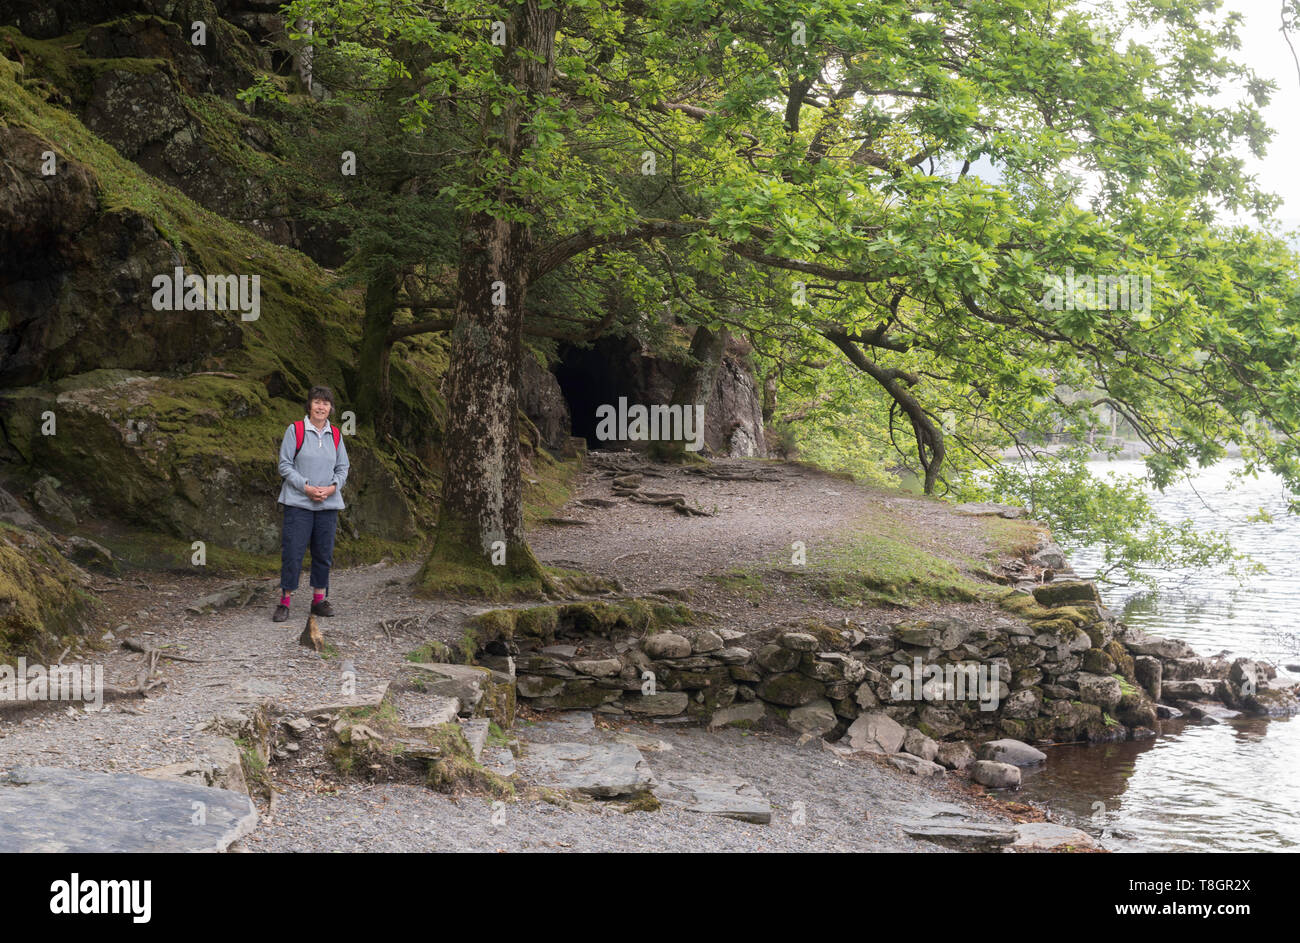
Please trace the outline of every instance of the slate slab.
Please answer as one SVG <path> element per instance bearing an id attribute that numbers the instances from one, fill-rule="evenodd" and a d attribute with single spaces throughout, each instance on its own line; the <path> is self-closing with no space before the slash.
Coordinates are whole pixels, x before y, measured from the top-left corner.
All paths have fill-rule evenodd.
<path id="1" fill-rule="evenodd" d="M 253 831 L 259 816 L 248 796 L 226 790 L 124 773 L 101 773 L 44 767 L 17 767 L 0 774 L 0 852 L 121 852 L 134 853 L 223 852 L 236 840 Z"/>
<path id="2" fill-rule="evenodd" d="M 658 784 L 654 787 L 655 796 L 666 805 L 679 805 L 687 811 L 716 815 L 756 824 L 770 824 L 772 815 L 770 803 L 758 790 L 745 780 L 723 777 L 698 776 L 694 777 L 677 777 Z"/>
<path id="3" fill-rule="evenodd" d="M 518 770 L 525 780 L 539 786 L 576 791 L 595 797 L 609 797 L 641 793 L 647 790 L 651 782 L 651 772 L 642 755 L 634 746 L 624 743 L 591 744 L 577 743 L 531 743 L 526 743 L 524 754 L 518 763 Z"/>

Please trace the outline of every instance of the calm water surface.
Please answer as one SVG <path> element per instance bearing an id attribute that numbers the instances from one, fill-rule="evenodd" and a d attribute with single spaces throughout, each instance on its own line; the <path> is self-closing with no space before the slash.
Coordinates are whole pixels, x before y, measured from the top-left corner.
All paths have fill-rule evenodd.
<path id="1" fill-rule="evenodd" d="M 1159 739 L 1140 743 L 1049 747 L 1047 764 L 1036 771 L 1027 770 L 1021 797 L 1051 805 L 1057 820 L 1083 827 L 1116 851 L 1300 851 L 1300 718 L 1266 720 L 1244 717 L 1215 725 L 1165 721 Z M 1300 664 L 1300 518 L 1286 514 L 1286 492 L 1276 477 L 1240 480 L 1232 474 L 1242 463 L 1231 460 L 1204 471 L 1191 482 L 1152 496 L 1160 514 L 1171 522 L 1189 518 L 1201 529 L 1229 533 L 1236 548 L 1267 567 L 1268 574 L 1249 577 L 1245 584 L 1222 573 L 1158 571 L 1159 592 L 1153 597 L 1131 587 L 1102 589 L 1107 605 L 1124 612 L 1125 622 L 1147 632 L 1186 640 L 1201 655 L 1251 656 L 1274 662 L 1284 676 L 1297 677 L 1283 666 Z M 1071 552 L 1071 562 L 1081 575 L 1093 574 L 1100 554 L 1086 550 Z M 1094 463 L 1094 473 L 1142 474 L 1141 462 Z M 1272 523 L 1249 521 L 1262 509 L 1272 516 Z"/>

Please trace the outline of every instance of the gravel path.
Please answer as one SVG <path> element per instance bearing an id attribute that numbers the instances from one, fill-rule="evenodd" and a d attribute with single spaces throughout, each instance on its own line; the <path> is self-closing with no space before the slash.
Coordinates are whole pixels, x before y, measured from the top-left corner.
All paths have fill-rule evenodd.
<path id="1" fill-rule="evenodd" d="M 644 754 L 655 776 L 728 773 L 746 779 L 772 802 L 773 822 L 757 825 L 674 809 L 626 814 L 599 802 L 565 808 L 529 798 L 507 803 L 496 815 L 485 797 L 448 797 L 416 785 L 340 782 L 320 750 L 307 746 L 270 770 L 278 795 L 246 846 L 266 851 L 591 850 L 807 851 L 812 850 L 945 850 L 904 836 L 893 823 L 932 802 L 958 802 L 977 820 L 990 821 L 989 803 L 976 801 L 961 779 L 919 780 L 868 759 L 839 759 L 815 742 L 800 746 L 785 727 L 711 733 L 694 726 L 639 724 L 618 728 L 667 740 L 672 750 Z M 341 662 L 355 664 L 358 688 L 396 676 L 408 651 L 433 638 L 454 642 L 466 615 L 488 608 L 481 604 L 415 599 L 407 588 L 417 565 L 384 563 L 334 573 L 331 598 L 340 616 L 320 622 L 338 656 L 325 659 L 297 645 L 305 605 L 298 597 L 289 623 L 270 623 L 276 581 L 271 577 L 252 605 L 203 616 L 183 612 L 183 605 L 223 584 L 218 581 L 148 575 L 150 587 L 103 594 L 116 638 L 84 660 L 102 663 L 108 683 L 132 684 L 142 657 L 113 646 L 125 635 L 199 660 L 162 662 L 167 685 L 149 699 L 113 702 L 97 713 L 60 705 L 0 721 L 0 768 L 27 763 L 104 771 L 135 771 L 189 759 L 204 722 L 243 703 L 268 702 L 286 713 L 338 697 Z M 620 500 L 613 508 L 592 508 L 575 503 L 580 497 L 612 498 L 607 479 L 587 470 L 562 516 L 590 521 L 592 526 L 540 526 L 529 538 L 541 560 L 618 578 L 630 594 L 670 585 L 692 590 L 692 605 L 718 615 L 720 624 L 753 633 L 795 616 L 896 620 L 900 614 L 845 610 L 792 595 L 759 607 L 706 578 L 729 568 L 772 560 L 800 539 L 813 552 L 831 543 L 869 509 L 882 509 L 917 533 L 933 533 L 956 553 L 980 550 L 977 524 L 933 502 L 875 491 L 798 466 L 780 464 L 778 481 L 718 481 L 672 469 L 649 487 L 686 493 L 693 505 L 717 511 L 709 517 L 682 517 L 667 509 Z"/>

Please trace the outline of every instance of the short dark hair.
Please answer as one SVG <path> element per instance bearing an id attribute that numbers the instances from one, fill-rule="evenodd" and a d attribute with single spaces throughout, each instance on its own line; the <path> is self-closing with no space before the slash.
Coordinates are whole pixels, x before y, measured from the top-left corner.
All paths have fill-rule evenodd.
<path id="1" fill-rule="evenodd" d="M 325 386 L 318 385 L 312 387 L 308 393 L 306 400 L 306 410 L 310 415 L 311 404 L 313 400 L 321 399 L 330 402 L 332 413 L 334 401 L 331 390 Z"/>

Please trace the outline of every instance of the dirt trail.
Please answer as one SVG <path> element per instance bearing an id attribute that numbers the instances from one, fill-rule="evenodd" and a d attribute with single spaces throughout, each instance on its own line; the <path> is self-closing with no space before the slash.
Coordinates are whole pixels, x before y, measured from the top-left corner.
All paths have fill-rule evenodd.
<path id="1" fill-rule="evenodd" d="M 513 831 L 486 826 L 484 799 L 451 799 L 417 786 L 338 783 L 322 754 L 306 751 L 270 768 L 279 801 L 247 843 L 249 848 L 321 850 L 476 848 L 632 848 L 642 844 L 677 849 L 940 849 L 908 838 L 891 825 L 891 802 L 965 801 L 960 786 L 919 781 L 867 760 L 841 760 L 812 743 L 798 748 L 785 728 L 748 733 L 635 724 L 627 727 L 670 740 L 676 750 L 646 756 L 654 769 L 702 770 L 728 768 L 743 775 L 773 802 L 775 825 L 767 827 L 678 811 L 626 816 L 565 811 L 537 802 L 512 803 Z M 288 623 L 271 623 L 276 580 L 270 575 L 254 604 L 200 616 L 184 607 L 225 581 L 148 574 L 149 589 L 123 581 L 118 592 L 105 593 L 108 626 L 123 626 L 117 633 L 196 660 L 161 662 L 167 685 L 147 700 L 117 701 L 96 713 L 63 705 L 0 720 L 0 769 L 23 763 L 125 773 L 190 759 L 202 723 L 241 704 L 267 700 L 284 713 L 337 699 L 341 661 L 354 663 L 359 687 L 396 676 L 406 653 L 432 638 L 454 643 L 466 615 L 489 607 L 478 603 L 419 600 L 407 588 L 416 564 L 381 564 L 335 572 L 330 596 L 339 615 L 321 624 L 338 657 L 323 658 L 297 644 L 307 606 L 300 592 Z M 949 547 L 972 552 L 982 548 L 977 523 L 934 502 L 878 492 L 800 466 L 780 464 L 772 480 L 716 480 L 669 468 L 646 487 L 687 494 L 690 504 L 713 513 L 690 517 L 613 496 L 608 479 L 589 466 L 577 479 L 573 499 L 556 515 L 590 525 L 540 525 L 529 538 L 541 560 L 619 579 L 629 595 L 672 585 L 692 591 L 691 605 L 715 613 L 723 624 L 746 632 L 811 612 L 807 598 L 778 598 L 761 607 L 707 579 L 711 573 L 782 558 L 798 540 L 815 552 L 874 506 L 915 531 L 940 533 Z M 132 684 L 142 656 L 113 648 L 86 658 L 103 663 L 108 683 Z M 788 827 L 796 802 L 814 810 L 810 826 Z M 825 618 L 866 615 L 825 604 L 818 611 Z M 616 502 L 610 507 L 584 507 L 583 497 Z M 346 820 L 360 830 L 343 834 L 337 825 Z M 389 824 L 373 810 L 393 808 Z M 406 829 L 404 816 L 424 824 Z M 988 817 L 968 802 L 972 817 Z"/>

